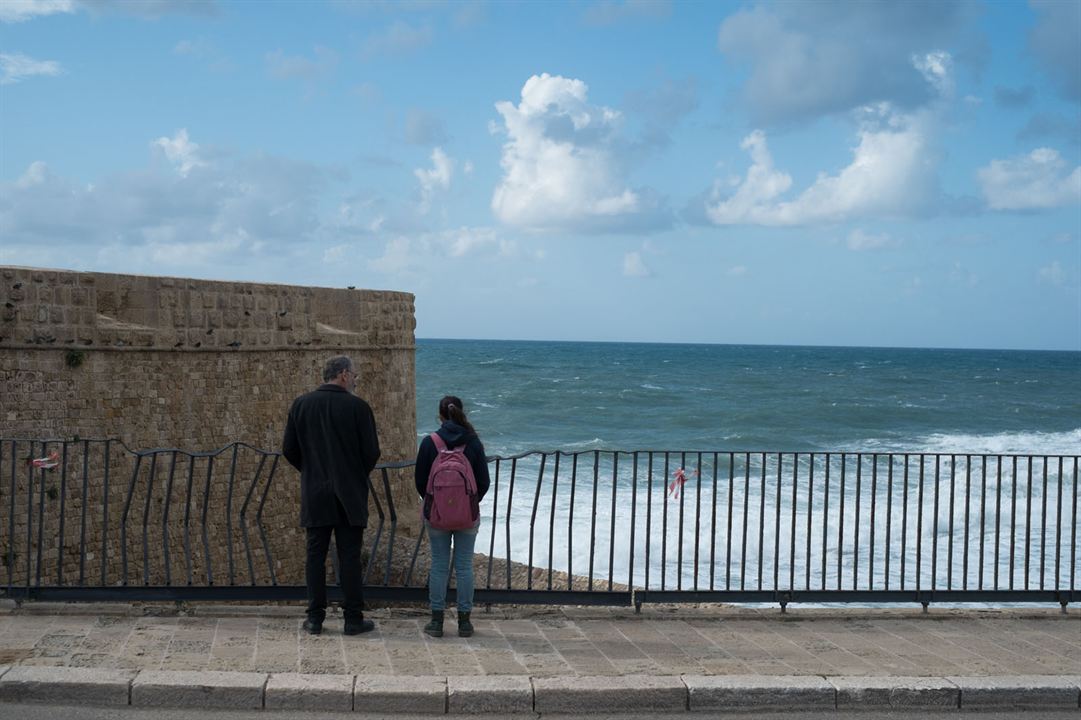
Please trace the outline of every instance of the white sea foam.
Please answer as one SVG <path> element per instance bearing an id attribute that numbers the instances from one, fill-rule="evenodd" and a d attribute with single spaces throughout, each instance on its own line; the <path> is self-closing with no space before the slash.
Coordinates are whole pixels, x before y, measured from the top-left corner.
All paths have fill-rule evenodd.
<path id="1" fill-rule="evenodd" d="M 516 561 L 594 577 L 602 587 L 609 580 L 657 589 L 892 589 L 986 587 L 1053 588 L 1075 570 L 1068 539 L 1076 534 L 1071 499 L 1077 490 L 1071 462 L 1059 475 L 1057 463 L 1032 467 L 962 457 L 952 462 L 897 458 L 857 464 L 851 457 L 842 475 L 840 456 L 833 456 L 831 482 L 826 483 L 825 455 L 816 455 L 814 481 L 809 483 L 809 455 L 801 454 L 796 482 L 790 454 L 779 469 L 771 455 L 765 468 L 753 453 L 746 462 L 738 453 L 732 466 L 723 455 L 716 469 L 706 462 L 699 476 L 690 472 L 677 500 L 669 485 L 680 459 L 621 455 L 616 463 L 611 454 L 578 456 L 576 476 L 571 478 L 571 463 L 563 459 L 557 479 L 551 457 L 541 475 L 538 456 L 518 460 L 519 481 L 508 504 L 508 485 L 486 497 L 478 549 L 506 557 L 506 522 L 511 532 L 510 555 Z"/>
<path id="2" fill-rule="evenodd" d="M 1058 432 L 1014 432 L 989 434 L 937 433 L 908 440 L 886 440 L 872 439 L 856 442 L 854 446 L 877 450 L 916 453 L 969 454 L 1022 454 L 1038 456 L 1075 454 L 1081 451 L 1081 427 L 1073 430 Z"/>

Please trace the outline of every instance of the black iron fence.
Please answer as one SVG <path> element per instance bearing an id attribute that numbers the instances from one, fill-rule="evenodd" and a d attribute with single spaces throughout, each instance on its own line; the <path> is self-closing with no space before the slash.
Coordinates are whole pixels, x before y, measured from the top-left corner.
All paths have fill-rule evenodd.
<path id="1" fill-rule="evenodd" d="M 489 459 L 493 486 L 484 500 L 474 563 L 477 602 L 612 604 L 701 601 L 787 603 L 1071 602 L 1077 598 L 1078 455 L 613 451 L 535 452 Z M 205 454 L 174 449 L 131 450 L 116 440 L 0 440 L 0 595 L 35 599 L 298 599 L 303 597 L 303 532 L 296 526 L 297 478 L 279 456 L 238 442 Z M 370 480 L 371 521 L 365 539 L 365 595 L 374 600 L 425 601 L 428 560 L 427 540 L 417 530 L 418 502 L 412 492 L 412 462 L 380 465 Z"/>

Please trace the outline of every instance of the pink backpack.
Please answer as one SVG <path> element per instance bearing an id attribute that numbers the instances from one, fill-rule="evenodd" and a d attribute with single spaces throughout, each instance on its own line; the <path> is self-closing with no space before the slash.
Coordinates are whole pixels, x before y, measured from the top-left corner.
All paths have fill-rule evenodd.
<path id="1" fill-rule="evenodd" d="M 430 435 L 438 453 L 430 470 L 424 505 L 424 515 L 433 528 L 447 531 L 473 528 L 479 517 L 479 502 L 476 483 L 472 468 L 464 453 L 464 445 L 448 448 L 442 438 L 435 432 Z"/>

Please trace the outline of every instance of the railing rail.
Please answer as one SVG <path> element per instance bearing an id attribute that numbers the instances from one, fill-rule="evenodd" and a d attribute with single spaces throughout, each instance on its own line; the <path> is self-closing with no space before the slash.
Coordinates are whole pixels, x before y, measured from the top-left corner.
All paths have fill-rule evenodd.
<path id="1" fill-rule="evenodd" d="M 482 508 L 475 567 L 478 602 L 629 604 L 708 601 L 790 603 L 1073 602 L 1077 597 L 1079 455 L 973 454 L 969 453 L 592 450 L 525 453 L 489 459 L 493 482 Z M 298 599 L 303 597 L 303 541 L 296 523 L 296 482 L 280 471 L 280 454 L 236 442 L 206 453 L 167 448 L 132 450 L 116 439 L 0 439 L 0 594 L 8 597 L 54 599 Z M 426 538 L 404 534 L 398 514 L 417 511 L 414 497 L 395 498 L 392 487 L 412 487 L 412 461 L 379 465 L 370 480 L 371 523 L 366 534 L 365 593 L 372 599 L 424 601 L 428 559 Z"/>

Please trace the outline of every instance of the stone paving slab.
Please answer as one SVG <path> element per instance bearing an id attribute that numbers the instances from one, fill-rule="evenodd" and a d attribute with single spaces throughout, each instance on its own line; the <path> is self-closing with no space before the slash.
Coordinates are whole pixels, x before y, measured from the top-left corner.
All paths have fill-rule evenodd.
<path id="1" fill-rule="evenodd" d="M 954 683 L 944 678 L 906 677 L 828 677 L 828 681 L 837 689 L 836 704 L 838 709 L 905 708 L 933 709 L 960 708 L 960 688 Z"/>
<path id="2" fill-rule="evenodd" d="M 401 676 L 384 675 L 380 676 L 365 675 L 356 677 L 353 705 L 355 711 L 369 713 L 393 713 L 444 714 L 447 710 L 447 678 L 434 676 L 414 676 L 404 682 Z"/>
<path id="3" fill-rule="evenodd" d="M 533 678 L 534 710 L 539 713 L 575 713 L 587 708 L 598 710 L 602 709 L 607 713 L 686 710 L 687 704 L 687 688 L 678 676 L 664 677 L 634 675 L 628 676 L 568 677 L 564 678 Z"/>
<path id="4" fill-rule="evenodd" d="M 267 710 L 292 710 L 345 712 L 353 710 L 353 697 L 355 677 L 351 675 L 321 675 L 290 673 L 278 673 L 270 675 L 265 687 L 264 705 Z"/>
<path id="5" fill-rule="evenodd" d="M 14 702 L 55 702 L 58 698 L 67 703 L 105 706 L 128 705 L 130 700 L 130 687 L 136 672 L 128 671 L 59 667 L 17 666 L 0 675 L 0 700 Z"/>
<path id="6" fill-rule="evenodd" d="M 1036 675 L 1076 675 L 1081 658 L 1081 618 L 1081 612 L 990 612 L 923 614 L 865 610 L 842 613 L 754 613 L 690 607 L 667 613 L 644 607 L 642 614 L 582 608 L 546 608 L 537 612 L 477 612 L 477 634 L 467 640 L 453 635 L 432 639 L 421 632 L 428 615 L 412 609 L 383 609 L 368 613 L 377 622 L 376 632 L 355 637 L 341 636 L 339 612 L 329 619 L 323 635 L 314 637 L 301 632 L 302 613 L 297 607 L 267 607 L 265 617 L 249 606 L 232 618 L 215 613 L 190 615 L 47 615 L 31 604 L 33 612 L 18 610 L 0 613 L 0 665 L 39 665 L 139 670 L 227 671 L 345 675 L 515 675 L 531 677 L 722 675 L 886 676 L 917 677 Z M 1017 637 L 1031 638 L 1019 653 Z"/>
<path id="7" fill-rule="evenodd" d="M 259 709 L 263 707 L 264 689 L 268 679 L 266 674 L 219 671 L 141 671 L 132 682 L 131 701 L 132 706 L 220 708 L 239 709 Z"/>
<path id="8" fill-rule="evenodd" d="M 447 676 L 447 711 L 452 714 L 497 713 L 502 715 L 533 712 L 533 689 L 530 678 L 519 676 Z"/>
<path id="9" fill-rule="evenodd" d="M 1081 688 L 1073 678 L 1040 676 L 999 676 L 995 677 L 953 677 L 945 678 L 960 687 L 961 707 L 968 709 L 1015 708 L 1038 709 L 1070 708 L 1074 709 L 1081 706 Z"/>
<path id="10" fill-rule="evenodd" d="M 819 710 L 836 708 L 836 688 L 822 677 L 800 676 L 745 676 L 684 676 L 683 680 L 688 690 L 688 709 L 692 711 L 715 711 L 756 709 Z"/>

